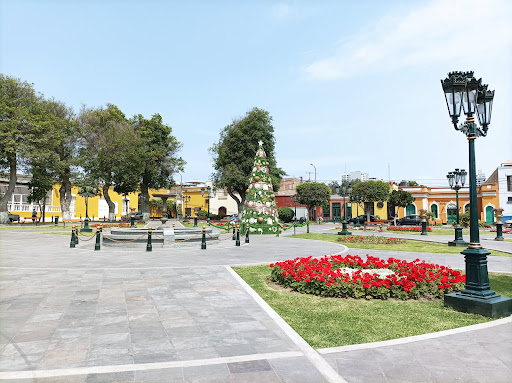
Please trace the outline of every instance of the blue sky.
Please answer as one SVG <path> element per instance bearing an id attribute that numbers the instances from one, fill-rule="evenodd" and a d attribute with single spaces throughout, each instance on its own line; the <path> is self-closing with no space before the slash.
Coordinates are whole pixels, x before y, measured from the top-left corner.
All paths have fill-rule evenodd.
<path id="1" fill-rule="evenodd" d="M 489 135 L 476 141 L 477 167 L 489 176 L 499 163 L 512 159 L 512 2 L 506 0 L 318 1 L 50 1 L 0 0 L 0 72 L 32 82 L 38 91 L 62 101 L 78 110 L 82 104 L 92 107 L 113 103 L 128 115 L 160 113 L 184 147 L 180 154 L 188 162 L 182 180 L 208 179 L 212 171 L 209 147 L 218 140 L 220 131 L 234 119 L 242 116 L 253 107 L 264 108 L 273 116 L 278 164 L 291 176 L 313 178 L 315 164 L 319 181 L 340 180 L 342 172 L 359 170 L 385 180 L 413 179 L 428 185 L 446 185 L 446 173 L 456 168 L 468 168 L 468 144 L 464 135 L 454 130 L 450 122 L 440 82 L 450 70 L 472 70 L 496 91 Z"/>

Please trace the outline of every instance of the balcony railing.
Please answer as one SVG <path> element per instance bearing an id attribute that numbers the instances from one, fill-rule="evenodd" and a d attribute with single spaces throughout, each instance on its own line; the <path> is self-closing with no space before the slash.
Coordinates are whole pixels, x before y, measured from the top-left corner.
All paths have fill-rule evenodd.
<path id="1" fill-rule="evenodd" d="M 40 212 L 40 209 L 38 205 L 26 204 L 21 204 L 12 203 L 8 204 L 8 211 L 12 213 L 17 212 L 32 212 L 34 208 L 37 212 Z M 61 208 L 60 206 L 52 205 L 46 205 L 45 208 L 45 212 L 48 213 L 59 213 L 61 212 Z"/>

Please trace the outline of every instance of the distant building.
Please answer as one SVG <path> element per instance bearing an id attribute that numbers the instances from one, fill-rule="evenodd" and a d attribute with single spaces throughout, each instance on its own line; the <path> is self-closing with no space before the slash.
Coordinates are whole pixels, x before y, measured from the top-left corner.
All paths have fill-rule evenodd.
<path id="1" fill-rule="evenodd" d="M 500 164 L 500 166 L 494 171 L 486 182 L 487 184 L 491 184 L 497 183 L 499 190 L 499 207 L 504 209 L 503 214 L 502 222 L 512 221 L 512 161 L 507 161 Z"/>
<path id="2" fill-rule="evenodd" d="M 479 170 L 477 174 L 476 181 L 477 186 L 479 186 L 483 185 L 486 181 L 485 173 L 482 172 L 482 170 Z"/>
<path id="3" fill-rule="evenodd" d="M 353 172 L 347 172 L 343 173 L 341 179 L 343 183 L 343 181 L 347 181 L 349 182 L 357 179 L 361 181 L 365 181 L 369 180 L 368 173 L 363 173 L 360 171 L 355 171 Z"/>

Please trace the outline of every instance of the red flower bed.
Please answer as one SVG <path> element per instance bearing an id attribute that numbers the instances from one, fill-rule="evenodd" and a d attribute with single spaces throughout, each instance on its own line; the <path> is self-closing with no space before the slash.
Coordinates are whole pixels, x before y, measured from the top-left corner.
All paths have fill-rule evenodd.
<path id="1" fill-rule="evenodd" d="M 310 257 L 284 261 L 271 264 L 271 280 L 299 292 L 329 297 L 375 298 L 382 299 L 394 298 L 403 299 L 416 299 L 423 296 L 441 298 L 444 294 L 462 290 L 465 283 L 465 275 L 461 275 L 460 271 L 454 270 L 444 266 L 427 263 L 418 259 L 411 262 L 390 258 L 386 261 L 379 258 L 368 256 L 366 262 L 358 256 L 332 255 L 318 259 Z M 380 271 L 371 269 L 389 269 L 389 271 Z M 345 268 L 356 270 L 343 270 Z"/>
<path id="2" fill-rule="evenodd" d="M 396 231 L 408 231 L 421 232 L 422 230 L 421 226 L 389 226 L 388 225 L 387 230 Z M 431 232 L 432 230 L 433 229 L 429 226 L 426 227 L 427 232 Z"/>
<path id="3" fill-rule="evenodd" d="M 121 222 L 119 223 L 98 223 L 90 225 L 92 227 L 100 227 L 100 226 L 104 228 L 119 227 L 130 227 L 130 223 Z M 146 224 L 143 222 L 137 222 L 136 221 L 135 226 L 142 226 Z"/>

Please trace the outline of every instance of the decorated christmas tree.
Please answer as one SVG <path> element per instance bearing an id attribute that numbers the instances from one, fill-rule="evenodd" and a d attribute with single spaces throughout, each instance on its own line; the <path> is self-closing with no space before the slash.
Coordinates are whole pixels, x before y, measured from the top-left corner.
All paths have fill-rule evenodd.
<path id="1" fill-rule="evenodd" d="M 249 185 L 246 191 L 246 200 L 244 206 L 241 223 L 245 228 L 249 227 L 249 232 L 257 234 L 273 234 L 277 233 L 280 227 L 277 216 L 278 216 L 273 189 L 269 172 L 269 162 L 267 161 L 265 152 L 262 147 L 263 142 L 260 140 L 253 167 L 249 181 Z"/>

